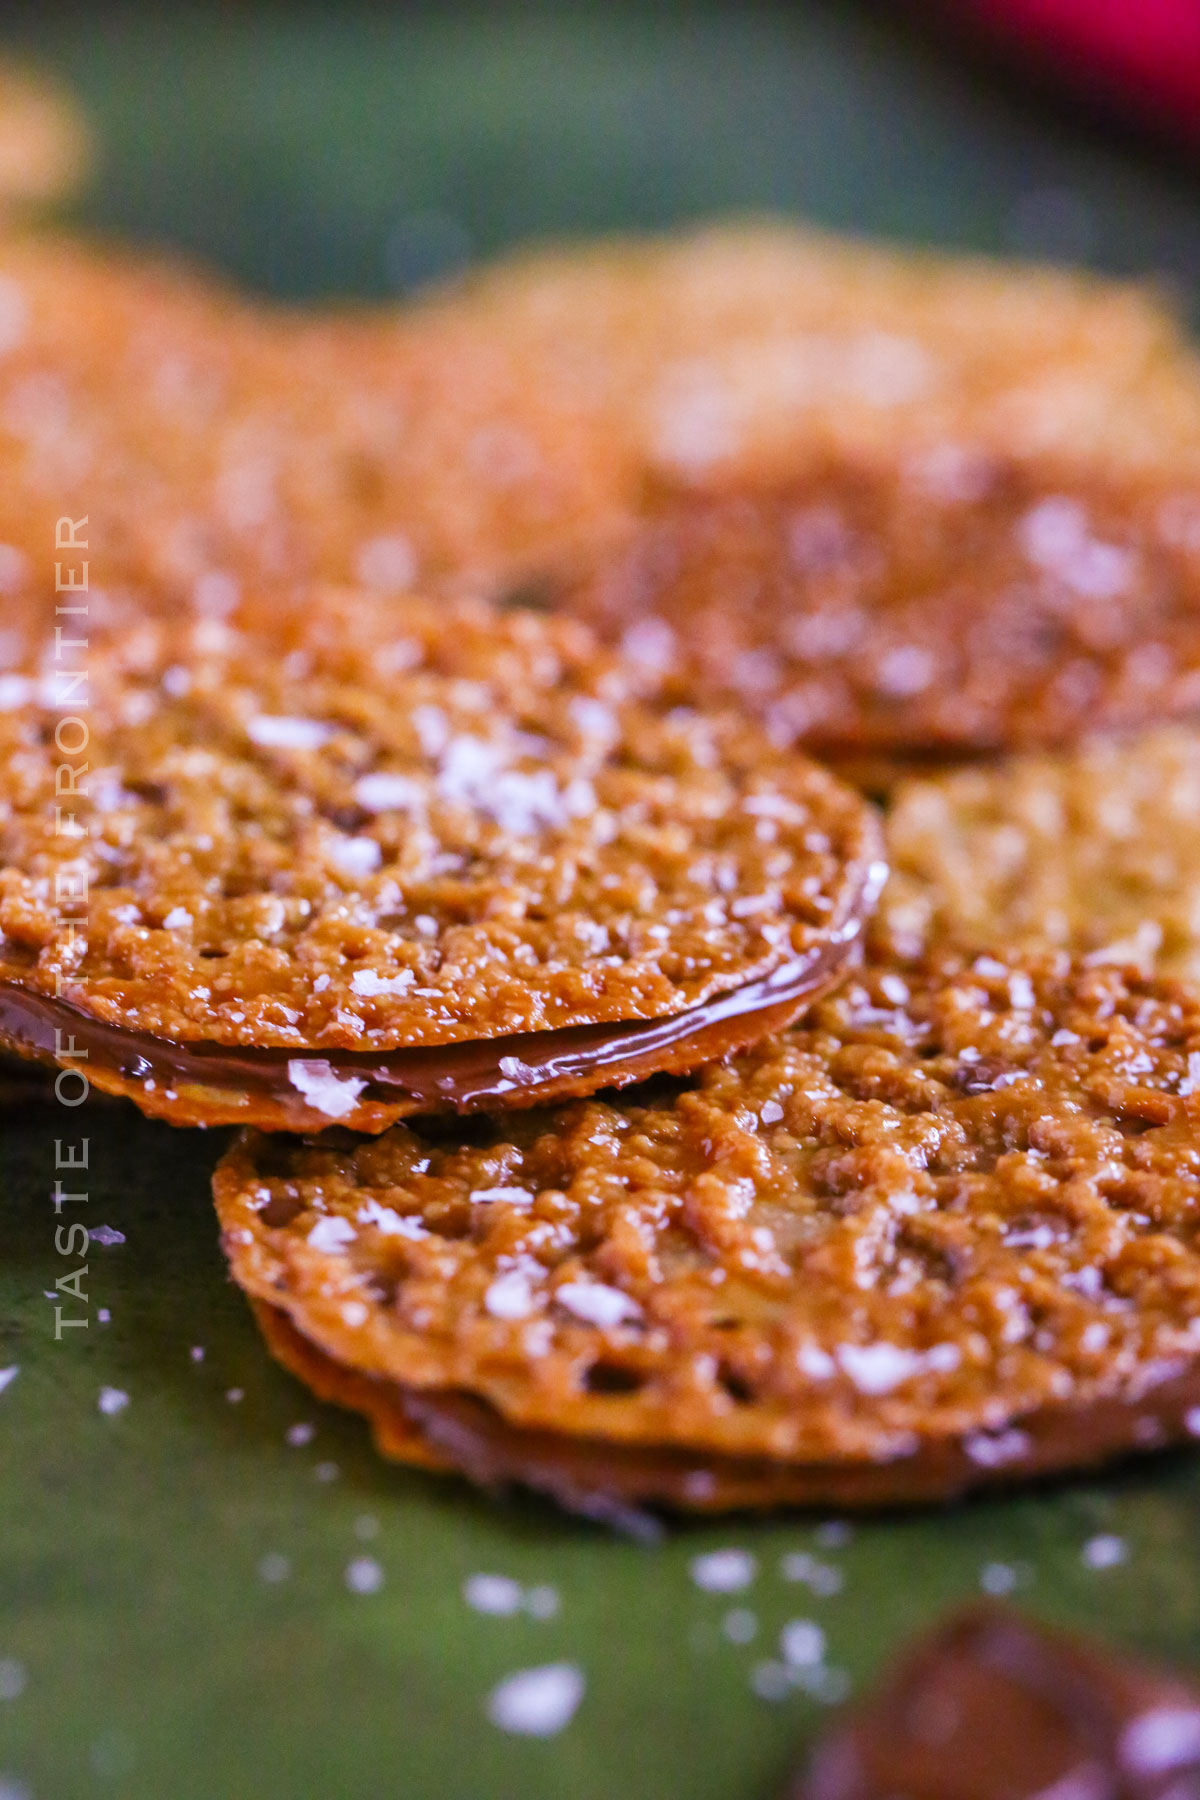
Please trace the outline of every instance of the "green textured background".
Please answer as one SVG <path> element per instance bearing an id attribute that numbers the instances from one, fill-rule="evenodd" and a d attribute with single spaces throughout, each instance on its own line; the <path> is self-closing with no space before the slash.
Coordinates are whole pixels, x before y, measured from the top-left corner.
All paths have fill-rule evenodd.
<path id="1" fill-rule="evenodd" d="M 0 1800 L 260 1800 L 767 1800 L 822 1712 L 800 1689 L 768 1701 L 752 1685 L 790 1618 L 821 1623 L 832 1663 L 861 1684 L 900 1637 L 1001 1563 L 1031 1606 L 1165 1656 L 1200 1664 L 1200 1466 L 1187 1456 L 1158 1459 L 1107 1480 L 929 1515 L 864 1523 L 837 1549 L 810 1518 L 680 1529 L 654 1549 L 616 1540 L 528 1501 L 498 1506 L 462 1488 L 382 1467 L 356 1420 L 318 1406 L 268 1362 L 217 1252 L 206 1178 L 219 1143 L 106 1110 L 92 1115 L 89 1223 L 118 1229 L 125 1242 L 91 1249 L 91 1327 L 55 1344 L 49 1291 L 68 1263 L 54 1252 L 54 1136 L 80 1134 L 82 1115 L 32 1109 L 0 1130 L 0 1368 L 20 1367 L 0 1397 Z M 369 10 L 359 8 L 4 10 L 0 39 L 30 46 L 77 85 L 94 115 L 106 155 L 83 215 L 102 230 L 180 243 L 258 285 L 289 294 L 396 292 L 514 240 L 768 206 L 908 239 L 1080 255 L 1104 267 L 1166 273 L 1192 301 L 1200 271 L 1200 207 L 1187 174 L 968 71 L 875 11 L 799 3 L 791 7 Z M 588 1688 L 572 1724 L 547 1742 L 502 1735 L 484 1716 L 489 1689 L 513 1670 L 562 1659 L 579 1664 Z M 480 1616 L 462 1601 L 462 1579 L 481 1571 L 557 1588 L 554 1618 Z M 726 1545 L 752 1552 L 758 1577 L 739 1595 L 703 1593 L 688 1574 L 693 1556 Z M 823 1599 L 781 1575 L 780 1558 L 806 1549 L 843 1571 L 843 1590 Z M 1081 1552 L 1098 1534 L 1120 1538 L 1124 1561 L 1096 1569 Z M 354 1593 L 344 1572 L 365 1555 L 383 1572 L 378 1592 Z M 731 1607 L 753 1615 L 754 1639 L 735 1644 L 722 1628 Z M 98 1411 L 105 1385 L 130 1395 L 119 1414 Z M 269 1558 L 287 1558 L 283 1580 L 260 1573 Z M 316 1426 L 311 1442 L 287 1442 L 299 1423 Z"/>

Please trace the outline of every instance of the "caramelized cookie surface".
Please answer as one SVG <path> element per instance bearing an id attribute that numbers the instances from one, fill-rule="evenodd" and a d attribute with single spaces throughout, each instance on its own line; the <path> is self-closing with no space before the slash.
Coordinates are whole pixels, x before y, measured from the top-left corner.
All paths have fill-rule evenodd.
<path id="1" fill-rule="evenodd" d="M 235 1102 L 183 1092 L 205 1084 L 242 1093 L 240 1117 L 259 1118 L 248 1057 L 294 1102 L 282 1123 L 386 1123 L 387 1101 L 368 1091 L 375 1064 L 488 1044 L 515 1099 L 537 1084 L 545 1054 L 578 1051 L 567 1091 L 585 1091 L 618 1073 L 587 1075 L 608 1030 L 673 1032 L 670 1051 L 635 1068 L 680 1067 L 679 1031 L 719 1024 L 733 1042 L 757 1035 L 742 1011 L 791 1012 L 837 974 L 880 882 L 877 824 L 860 798 L 805 758 L 780 752 L 737 716 L 697 712 L 677 693 L 652 706 L 633 698 L 628 677 L 577 625 L 469 604 L 385 603 L 359 594 L 327 594 L 290 619 L 248 604 L 226 624 L 140 625 L 97 634 L 88 651 L 88 750 L 71 759 L 59 745 L 60 681 L 11 669 L 3 678 L 4 809 L 0 829 L 0 1029 L 18 1050 L 34 1028 L 86 1046 L 98 1085 L 127 1042 L 124 1091 L 174 1118 L 240 1116 Z M 438 1075 L 405 1097 L 402 1067 L 391 1114 L 437 1100 Z M 64 760 L 79 774 L 68 805 L 60 784 Z"/>
<path id="2" fill-rule="evenodd" d="M 22 581 L 51 592 L 58 518 L 87 516 L 92 587 L 142 589 L 144 606 L 219 612 L 240 589 L 270 587 L 294 605 L 313 581 L 359 582 L 388 594 L 412 587 L 501 592 L 564 570 L 623 536 L 640 511 L 648 483 L 807 477 L 830 456 L 926 465 L 938 479 L 977 459 L 1061 455 L 1086 485 L 1101 467 L 1159 484 L 1165 496 L 1194 487 L 1200 427 L 1200 380 L 1181 328 L 1151 290 L 1071 274 L 866 247 L 783 226 L 721 228 L 657 240 L 614 242 L 503 262 L 419 306 L 289 312 L 163 260 L 104 251 L 66 237 L 8 237 L 0 246 L 0 565 L 5 594 Z"/>
<path id="3" fill-rule="evenodd" d="M 1064 949 L 1102 961 L 1135 963 L 1145 969 L 1200 978 L 1200 733 L 1193 728 L 1178 727 L 945 773 L 901 776 L 893 788 L 887 822 L 888 850 L 892 871 L 874 928 L 877 934 L 907 948 L 931 941 L 981 945 L 1000 941 L 1032 949 Z"/>
<path id="4" fill-rule="evenodd" d="M 1148 983 L 1115 969 L 997 956 L 921 973 L 892 965 L 853 975 L 804 1025 L 659 1092 L 610 1097 L 443 1130 L 400 1126 L 376 1141 L 246 1138 L 220 1166 L 215 1191 L 234 1277 L 336 1365 L 417 1395 L 423 1427 L 446 1450 L 445 1396 L 485 1402 L 506 1428 L 571 1437 L 595 1467 L 630 1450 L 704 1459 L 752 1459 L 815 1498 L 902 1499 L 1075 1465 L 1181 1433 L 1197 1391 L 1194 1319 L 1200 1279 L 1194 1236 L 1200 1000 L 1188 984 Z"/>
<path id="5" fill-rule="evenodd" d="M 1084 732 L 1132 728 L 1200 714 L 1200 490 L 1166 489 L 1161 480 L 1125 482 L 1074 468 L 947 451 L 925 457 L 906 449 L 885 462 L 833 462 L 786 482 L 670 494 L 648 501 L 625 549 L 599 558 L 590 576 L 564 589 L 561 602 L 646 663 L 685 661 L 698 693 L 750 705 L 780 741 L 801 742 L 837 757 L 969 755 L 1024 746 L 1073 743 Z"/>

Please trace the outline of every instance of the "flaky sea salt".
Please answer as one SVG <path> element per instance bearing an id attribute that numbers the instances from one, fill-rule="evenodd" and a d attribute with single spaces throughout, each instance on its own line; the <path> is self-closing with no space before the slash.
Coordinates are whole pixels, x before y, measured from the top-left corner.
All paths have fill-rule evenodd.
<path id="1" fill-rule="evenodd" d="M 384 1584 L 385 1577 L 383 1568 L 377 1560 L 368 1556 L 354 1558 L 347 1566 L 344 1573 L 345 1586 L 352 1592 L 361 1595 L 368 1595 L 378 1592 Z"/>
<path id="2" fill-rule="evenodd" d="M 287 1065 L 289 1083 L 308 1101 L 314 1110 L 331 1119 L 343 1118 L 353 1111 L 360 1095 L 367 1084 L 363 1078 L 337 1075 L 327 1060 L 307 1059 L 291 1059 Z"/>
<path id="3" fill-rule="evenodd" d="M 924 1352 L 916 1352 L 883 1341 L 867 1345 L 844 1345 L 837 1351 L 837 1359 L 843 1370 L 860 1392 L 870 1395 L 880 1395 L 889 1392 L 927 1370 L 944 1371 L 956 1367 L 960 1354 L 955 1345 L 937 1345 Z"/>
<path id="4" fill-rule="evenodd" d="M 350 880 L 364 880 L 379 869 L 382 861 L 382 848 L 373 838 L 362 836 L 335 838 L 327 845 L 326 854 L 327 860 L 337 873 Z"/>
<path id="5" fill-rule="evenodd" d="M 416 978 L 412 970 L 402 970 L 393 975 L 383 976 L 372 970 L 362 969 L 355 972 L 351 980 L 351 988 L 354 993 L 366 997 L 377 997 L 397 994 L 412 986 Z"/>
<path id="6" fill-rule="evenodd" d="M 416 1240 L 428 1235 L 427 1228 L 419 1217 L 402 1215 L 373 1198 L 369 1198 L 362 1204 L 356 1216 L 360 1224 L 372 1226 L 384 1235 L 403 1237 Z"/>
<path id="7" fill-rule="evenodd" d="M 528 1190 L 513 1186 L 497 1186 L 495 1187 L 474 1189 L 468 1194 L 469 1202 L 482 1204 L 503 1203 L 523 1207 L 531 1206 L 534 1197 Z"/>
<path id="8" fill-rule="evenodd" d="M 353 793 L 358 804 L 370 812 L 409 811 L 424 805 L 427 797 L 425 788 L 421 783 L 403 775 L 384 772 L 375 772 L 360 777 L 354 786 Z"/>
<path id="9" fill-rule="evenodd" d="M 508 1576 L 480 1573 L 469 1576 L 464 1582 L 462 1590 L 465 1603 L 477 1612 L 497 1616 L 514 1616 L 522 1610 L 523 1591 L 520 1583 Z"/>
<path id="10" fill-rule="evenodd" d="M 750 1586 L 757 1575 L 757 1560 L 751 1553 L 742 1549 L 731 1547 L 701 1554 L 692 1559 L 689 1569 L 693 1581 L 700 1589 L 715 1593 L 725 1593 L 741 1591 Z"/>
<path id="11" fill-rule="evenodd" d="M 1113 1534 L 1098 1534 L 1085 1544 L 1081 1553 L 1082 1562 L 1089 1568 L 1099 1570 L 1118 1566 L 1127 1560 L 1128 1548 L 1124 1540 Z"/>
<path id="12" fill-rule="evenodd" d="M 486 1705 L 487 1718 L 499 1729 L 519 1735 L 546 1737 L 556 1735 L 570 1723 L 584 1695 L 585 1679 L 578 1667 L 568 1663 L 557 1663 L 519 1671 L 498 1684 L 489 1695 Z"/>
<path id="13" fill-rule="evenodd" d="M 824 1661 L 826 1643 L 825 1634 L 821 1627 L 813 1621 L 805 1619 L 795 1619 L 786 1623 L 780 1633 L 780 1650 L 784 1661 L 790 1667 L 811 1667 Z"/>
<path id="14" fill-rule="evenodd" d="M 520 1320 L 528 1317 L 535 1309 L 529 1277 L 523 1271 L 513 1270 L 495 1278 L 486 1291 L 484 1298 L 484 1309 L 493 1317 L 503 1320 Z"/>
<path id="15" fill-rule="evenodd" d="M 568 1282 L 554 1290 L 554 1300 L 579 1320 L 604 1329 L 640 1319 L 641 1309 L 637 1302 L 617 1288 L 594 1282 Z"/>
<path id="16" fill-rule="evenodd" d="M 356 1233 L 349 1221 L 338 1215 L 332 1215 L 318 1220 L 308 1233 L 307 1242 L 314 1249 L 325 1254 L 338 1254 L 356 1239 Z"/>
<path id="17" fill-rule="evenodd" d="M 326 723 L 310 719 L 273 715 L 257 715 L 249 720 L 246 729 L 251 741 L 262 747 L 314 751 L 324 746 L 335 734 L 335 728 Z"/>

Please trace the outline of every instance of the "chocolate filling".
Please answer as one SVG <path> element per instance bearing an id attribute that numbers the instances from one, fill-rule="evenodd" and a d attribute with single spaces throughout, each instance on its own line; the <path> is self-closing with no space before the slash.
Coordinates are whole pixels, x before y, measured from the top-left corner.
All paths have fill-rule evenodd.
<path id="1" fill-rule="evenodd" d="M 804 1775 L 787 1790 L 787 1800 L 892 1800 L 899 1794 L 933 1800 L 1189 1800 L 1200 1794 L 1200 1695 L 1191 1684 L 997 1606 L 980 1603 L 952 1617 L 905 1653 L 876 1693 L 823 1736 Z"/>
<path id="2" fill-rule="evenodd" d="M 828 987 L 848 955 L 862 925 L 858 915 L 841 931 L 769 975 L 680 1013 L 662 1019 L 583 1026 L 379 1053 L 313 1049 L 239 1048 L 211 1042 L 179 1043 L 98 1021 L 70 1003 L 42 995 L 10 982 L 0 982 L 0 1042 L 27 1056 L 79 1066 L 100 1087 L 176 1100 L 183 1090 L 204 1090 L 206 1122 L 245 1122 L 257 1103 L 288 1114 L 285 1123 L 306 1127 L 351 1119 L 362 1108 L 391 1108 L 394 1117 L 419 1109 L 469 1111 L 493 1105 L 521 1105 L 686 1068 L 784 1027 L 806 1000 Z M 330 1079 L 332 1104 L 315 1103 L 304 1095 L 324 1076 Z M 222 1108 L 220 1096 L 236 1096 L 237 1106 Z M 358 1084 L 345 1090 L 345 1105 L 335 1085 Z"/>

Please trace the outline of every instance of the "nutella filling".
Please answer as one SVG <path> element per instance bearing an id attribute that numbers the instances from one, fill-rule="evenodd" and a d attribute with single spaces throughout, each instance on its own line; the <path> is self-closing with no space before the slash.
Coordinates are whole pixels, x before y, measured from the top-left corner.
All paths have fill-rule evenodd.
<path id="1" fill-rule="evenodd" d="M 753 1038 L 783 1027 L 804 1000 L 828 986 L 847 956 L 861 927 L 856 918 L 841 933 L 765 977 L 678 1014 L 660 1019 L 575 1027 L 379 1053 L 293 1049 L 246 1049 L 209 1042 L 177 1043 L 99 1021 L 69 1003 L 0 981 L 0 1041 L 22 1054 L 66 1064 L 84 1063 L 88 1073 L 167 1091 L 195 1087 L 293 1106 L 299 1115 L 341 1119 L 360 1101 L 466 1111 L 493 1104 L 525 1104 L 583 1083 L 599 1088 L 606 1070 L 614 1081 L 640 1079 L 666 1067 L 682 1067 L 670 1055 L 677 1047 L 696 1043 L 700 1061 L 746 1039 L 736 1021 L 757 1018 Z"/>

